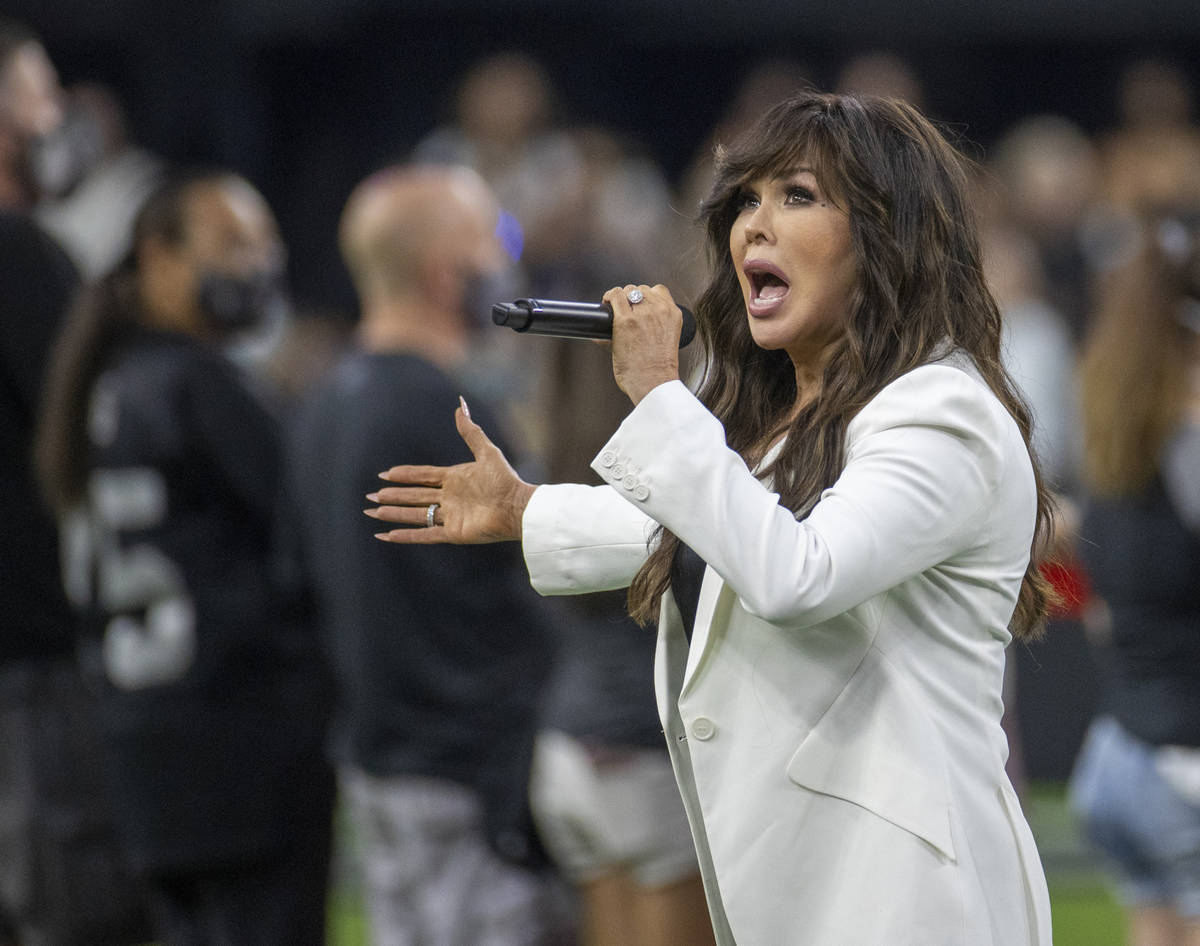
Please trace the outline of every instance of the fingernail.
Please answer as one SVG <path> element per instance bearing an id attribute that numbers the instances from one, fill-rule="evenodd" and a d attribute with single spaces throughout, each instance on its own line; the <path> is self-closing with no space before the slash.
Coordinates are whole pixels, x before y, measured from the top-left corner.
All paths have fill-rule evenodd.
<path id="1" fill-rule="evenodd" d="M 460 394 L 459 398 L 460 404 L 464 414 L 469 420 L 471 416 L 469 408 L 464 398 Z"/>
<path id="2" fill-rule="evenodd" d="M 385 480 L 389 480 L 390 469 L 389 471 L 385 471 L 379 474 L 378 473 L 378 478 Z"/>
<path id="3" fill-rule="evenodd" d="M 379 501 L 379 492 L 368 493 L 365 497 L 370 501 L 375 502 Z"/>
<path id="4" fill-rule="evenodd" d="M 384 532 L 386 533 L 378 533 L 373 536 L 375 538 L 382 541 L 390 541 L 390 533 Z"/>
<path id="5" fill-rule="evenodd" d="M 363 510 L 364 514 L 373 518 L 378 518 L 378 510 L 375 508 L 368 508 Z"/>

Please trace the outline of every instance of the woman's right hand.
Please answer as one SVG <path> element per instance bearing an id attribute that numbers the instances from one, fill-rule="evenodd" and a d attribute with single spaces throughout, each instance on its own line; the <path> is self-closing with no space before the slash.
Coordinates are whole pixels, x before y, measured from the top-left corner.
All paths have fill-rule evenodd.
<path id="1" fill-rule="evenodd" d="M 366 497 L 379 504 L 378 508 L 364 510 L 365 514 L 383 522 L 401 526 L 375 536 L 381 540 L 401 544 L 476 544 L 521 539 L 523 511 L 536 487 L 521 480 L 502 453 L 471 418 L 466 403 L 460 398 L 460 408 L 454 413 L 457 430 L 473 454 L 474 461 L 448 467 L 399 465 L 379 475 L 382 479 L 399 485 L 386 487 Z M 432 526 L 428 524 L 428 509 L 435 504 Z"/>

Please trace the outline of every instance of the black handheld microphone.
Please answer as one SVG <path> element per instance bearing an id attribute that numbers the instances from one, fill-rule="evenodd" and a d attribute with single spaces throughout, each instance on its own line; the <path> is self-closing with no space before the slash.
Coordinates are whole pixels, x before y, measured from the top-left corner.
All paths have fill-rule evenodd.
<path id="1" fill-rule="evenodd" d="M 612 339 L 613 313 L 606 303 L 587 303 L 568 301 L 525 299 L 518 299 L 511 303 L 499 303 L 492 306 L 492 318 L 495 325 L 507 326 L 520 333 L 584 339 Z M 694 337 L 696 329 L 694 316 L 688 309 L 680 306 L 682 317 L 680 348 L 689 344 Z"/>

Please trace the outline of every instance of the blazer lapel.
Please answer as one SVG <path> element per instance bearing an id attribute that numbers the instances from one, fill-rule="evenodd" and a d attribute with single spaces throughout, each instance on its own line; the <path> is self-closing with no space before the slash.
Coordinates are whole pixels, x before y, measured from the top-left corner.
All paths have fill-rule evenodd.
<path id="1" fill-rule="evenodd" d="M 706 663 L 718 637 L 724 633 L 735 597 L 733 592 L 712 568 L 708 567 L 705 571 L 698 602 L 695 620 L 681 691 L 681 696 L 689 690 L 702 665 Z"/>
<path id="2" fill-rule="evenodd" d="M 685 672 L 680 695 L 686 694 L 691 687 L 700 669 L 707 661 L 719 635 L 724 634 L 735 598 L 734 593 L 711 567 L 707 567 L 703 578 Z M 754 471 L 758 476 L 760 470 L 770 464 L 782 448 L 783 440 L 770 448 Z M 770 488 L 770 480 L 764 480 L 764 485 Z"/>

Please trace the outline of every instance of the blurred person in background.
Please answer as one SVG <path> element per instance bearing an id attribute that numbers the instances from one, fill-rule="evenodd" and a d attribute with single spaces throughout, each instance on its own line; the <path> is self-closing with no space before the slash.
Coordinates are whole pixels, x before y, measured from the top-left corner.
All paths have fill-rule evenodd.
<path id="1" fill-rule="evenodd" d="M 101 762 L 102 747 L 92 700 L 81 681 L 75 654 L 78 627 L 61 587 L 57 529 L 38 493 L 33 472 L 32 439 L 51 342 L 78 286 L 78 275 L 68 256 L 28 215 L 41 194 L 32 162 L 40 142 L 52 135 L 62 119 L 61 91 L 54 68 L 37 37 L 20 24 L 0 19 L 0 522 L 0 611 L 4 621 L 0 639 L 0 943 L 28 946 L 85 946 L 136 941 L 144 932 L 142 903 L 117 846 Z"/>
<path id="2" fill-rule="evenodd" d="M 559 127 L 557 97 L 549 76 L 538 62 L 522 52 L 505 52 L 483 58 L 469 69 L 457 88 L 452 119 L 423 138 L 412 151 L 412 162 L 472 167 L 490 187 L 502 209 L 505 245 L 521 262 L 520 279 L 509 280 L 508 298 L 489 301 L 510 301 L 520 294 L 551 299 L 568 284 L 573 248 L 580 235 L 580 208 L 587 188 L 585 163 L 571 135 Z M 479 398 L 484 398 L 517 435 L 536 445 L 540 434 L 528 405 L 536 395 L 539 367 L 536 352 L 513 333 L 490 333 L 483 345 L 474 345 L 460 372 Z"/>
<path id="3" fill-rule="evenodd" d="M 134 217 L 165 171 L 162 160 L 131 142 L 123 108 L 112 91 L 102 84 L 86 83 L 65 90 L 64 119 L 55 132 L 43 140 L 35 153 L 34 165 L 48 192 L 34 212 L 39 222 L 62 243 L 88 280 L 95 280 L 111 271 L 128 251 Z"/>
<path id="4" fill-rule="evenodd" d="M 268 205 L 249 183 L 229 172 L 173 175 L 150 196 L 135 219 L 130 255 L 80 300 L 58 341 L 37 440 L 44 490 L 67 525 L 66 588 L 86 619 L 85 670 L 100 702 L 125 844 L 152 898 L 157 936 L 167 946 L 314 946 L 323 942 L 334 781 L 322 754 L 330 691 L 313 631 L 274 576 L 273 521 L 282 454 L 277 421 L 218 348 L 232 335 L 257 323 L 279 290 L 284 252 Z"/>
<path id="5" fill-rule="evenodd" d="M 572 205 L 561 195 L 577 192 L 582 166 L 572 137 L 556 126 L 554 89 L 544 69 L 528 55 L 513 52 L 487 57 L 472 67 L 461 83 L 457 95 L 454 122 L 436 129 L 414 147 L 413 162 L 468 166 L 476 170 L 490 186 L 501 206 L 515 216 L 523 232 L 523 263 L 532 271 L 558 258 L 563 233 L 575 218 Z"/>
<path id="6" fill-rule="evenodd" d="M 1121 76 L 1117 97 L 1118 126 L 1100 141 L 1105 198 L 1117 210 L 1130 209 L 1136 195 L 1144 195 L 1148 190 L 1165 189 L 1162 197 L 1169 197 L 1175 174 L 1169 169 L 1182 162 L 1195 162 L 1200 151 L 1200 130 L 1193 122 L 1194 95 L 1189 80 L 1182 70 L 1167 60 L 1145 59 L 1130 64 Z"/>
<path id="7" fill-rule="evenodd" d="M 1037 251 L 1038 267 L 1044 275 L 1043 294 L 1046 302 L 1061 314 L 1076 341 L 1083 337 L 1089 311 L 1088 292 L 1092 275 L 1086 239 L 1086 225 L 1097 191 L 1099 180 L 1098 160 L 1093 143 L 1074 123 L 1058 115 L 1036 115 L 1023 120 L 1005 134 L 995 148 L 991 164 L 1002 191 L 1005 224 L 1023 233 Z"/>
<path id="8" fill-rule="evenodd" d="M 1006 366 L 1029 405 L 1034 422 L 1034 444 L 1049 484 L 1060 494 L 1071 494 L 1077 485 L 1081 449 L 1077 400 L 1074 382 L 1076 355 L 1074 340 L 1063 316 L 1046 300 L 1045 279 L 1036 247 L 1030 238 L 1018 230 L 1001 224 L 985 228 L 982 235 L 986 279 L 1003 315 L 1002 347 Z"/>
<path id="9" fill-rule="evenodd" d="M 307 398 L 290 433 L 287 492 L 298 511 L 297 565 L 310 583 L 339 681 L 332 749 L 362 851 L 372 941 L 379 946 L 538 946 L 559 942 L 566 928 L 563 891 L 546 864 L 529 812 L 529 773 L 544 686 L 552 666 L 552 630 L 542 604 L 528 586 L 518 550 L 499 546 L 393 555 L 356 516 L 397 448 L 434 465 L 469 459 L 469 451 L 438 419 L 459 400 L 472 333 L 488 319 L 495 292 L 488 288 L 511 265 L 496 234 L 499 208 L 484 180 L 466 167 L 394 167 L 367 178 L 353 193 L 341 218 L 340 245 L 363 305 L 354 345 Z M 486 402 L 476 402 L 480 415 L 491 417 Z"/>
<path id="10" fill-rule="evenodd" d="M 1200 943 L 1200 429 L 1200 198 L 1182 199 L 1143 218 L 1142 243 L 1136 257 L 1106 282 L 1096 323 L 1082 360 L 1081 383 L 1085 442 L 1084 478 L 1088 496 L 1078 545 L 1097 597 L 1089 612 L 1089 628 L 1103 674 L 1102 714 L 1093 722 L 1072 775 L 1070 797 L 1088 835 L 1108 859 L 1128 914 L 1131 946 L 1193 946 Z"/>
<path id="11" fill-rule="evenodd" d="M 904 58 L 893 52 L 880 50 L 858 54 L 844 64 L 835 83 L 835 90 L 844 93 L 867 94 L 903 100 L 919 108 L 925 108 L 925 96 L 923 87 L 913 68 Z"/>
<path id="12" fill-rule="evenodd" d="M 1072 334 L 1060 314 L 1046 301 L 1040 258 L 1032 241 L 1024 233 L 989 215 L 981 233 L 985 277 L 1002 315 L 1001 349 L 1003 362 L 1028 405 L 1033 422 L 1032 439 L 1048 485 L 1054 491 L 1056 506 L 1056 536 L 1073 536 L 1079 520 L 1075 502 L 1080 450 L 1078 410 L 1074 386 L 1076 355 Z M 1003 723 L 1011 746 L 1006 768 L 1020 796 L 1024 799 L 1028 785 L 1018 699 L 1018 652 L 1011 650 L 1007 653 L 1004 694 L 1005 712 Z M 1051 611 L 1050 620 L 1078 619 L 1080 571 L 1069 540 L 1063 540 L 1041 570 L 1059 592 L 1060 603 Z M 982 202 L 985 206 L 1004 195 L 991 193 Z M 1062 631 L 1061 626 L 1051 624 L 1050 635 Z M 1077 624 L 1073 633 L 1082 637 Z"/>

